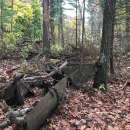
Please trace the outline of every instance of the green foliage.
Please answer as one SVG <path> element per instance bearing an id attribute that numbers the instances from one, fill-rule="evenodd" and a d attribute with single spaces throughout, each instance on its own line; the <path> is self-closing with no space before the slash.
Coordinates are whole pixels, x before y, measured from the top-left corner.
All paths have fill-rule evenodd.
<path id="1" fill-rule="evenodd" d="M 0 30 L 3 30 L 3 40 L 5 43 L 7 47 L 7 50 L 14 49 L 12 50 L 17 50 L 17 44 L 15 43 L 19 43 L 18 45 L 22 44 L 22 39 L 25 38 L 34 40 L 36 39 L 40 39 L 41 37 L 41 25 L 41 19 L 42 17 L 41 12 L 41 8 L 39 3 L 38 0 L 31 0 L 31 3 L 24 3 L 20 0 L 14 0 L 13 3 L 13 7 L 12 5 L 12 1 L 2 0 L 0 0 Z M 21 48 L 21 53 L 22 57 L 26 58 L 28 55 L 28 54 L 30 47 L 25 47 Z"/>
<path id="2" fill-rule="evenodd" d="M 100 84 L 99 89 L 105 91 L 106 91 L 105 84 Z"/>
<path id="3" fill-rule="evenodd" d="M 54 44 L 56 45 L 52 45 L 51 48 L 53 51 L 62 51 L 63 49 L 62 45 L 58 44 Z"/>
<path id="4" fill-rule="evenodd" d="M 29 51 L 33 48 L 32 47 L 31 45 L 26 45 L 28 46 L 24 46 L 21 48 L 21 52 L 20 52 L 22 56 L 23 60 L 24 59 L 28 58 Z"/>
<path id="5" fill-rule="evenodd" d="M 54 65 L 56 65 L 57 60 L 55 59 L 50 59 L 51 63 Z"/>

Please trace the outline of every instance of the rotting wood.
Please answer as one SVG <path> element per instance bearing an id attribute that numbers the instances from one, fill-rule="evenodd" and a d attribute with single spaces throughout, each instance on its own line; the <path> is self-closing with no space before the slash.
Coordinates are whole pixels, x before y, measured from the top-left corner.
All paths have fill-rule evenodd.
<path id="1" fill-rule="evenodd" d="M 65 90 L 67 83 L 67 79 L 66 77 L 64 78 L 57 83 L 43 98 L 30 113 L 24 118 L 24 123 L 25 121 L 27 126 L 27 130 L 37 130 L 42 124 L 51 112 L 56 106 L 58 103 L 58 102 L 61 98 Z M 24 130 L 24 127 L 20 125 L 19 125 L 13 130 Z"/>

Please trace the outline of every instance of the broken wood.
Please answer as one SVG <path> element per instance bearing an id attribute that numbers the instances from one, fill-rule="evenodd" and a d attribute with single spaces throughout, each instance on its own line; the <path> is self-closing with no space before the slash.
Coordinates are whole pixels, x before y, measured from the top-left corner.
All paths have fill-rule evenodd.
<path id="1" fill-rule="evenodd" d="M 67 65 L 67 61 L 63 63 L 60 67 L 56 68 L 57 69 L 48 74 L 43 76 L 37 76 L 25 78 L 24 78 L 20 81 L 26 82 L 38 80 L 41 80 L 46 79 L 50 77 L 56 73 L 61 70 Z"/>
<path id="2" fill-rule="evenodd" d="M 122 90 L 125 90 L 127 86 L 130 86 L 130 82 L 128 81 L 127 80 L 122 88 Z"/>
<path id="3" fill-rule="evenodd" d="M 65 90 L 67 83 L 67 78 L 64 78 L 61 80 L 53 87 L 52 88 L 43 98 L 30 113 L 24 118 L 24 123 L 25 121 L 27 126 L 27 130 L 37 130 L 42 124 L 51 112 L 56 106 L 61 98 Z M 16 126 L 15 130 L 24 130 L 24 127 L 21 125 L 17 125 L 19 126 Z"/>
<path id="4" fill-rule="evenodd" d="M 44 79 L 46 79 L 52 76 L 63 69 L 64 68 L 65 68 L 68 63 L 67 61 L 63 63 L 60 67 L 56 68 L 57 69 L 48 74 L 43 76 L 35 76 L 21 79 L 22 84 L 23 83 L 30 82 L 36 82 L 40 80 L 41 81 Z M 4 84 L 4 85 L 0 87 L 0 92 L 1 92 L 5 90 L 9 87 L 10 87 L 11 84 L 12 86 L 13 81 L 9 82 L 11 83 Z"/>
<path id="5" fill-rule="evenodd" d="M 14 111 L 7 105 L 5 101 L 4 101 L 0 103 L 0 105 L 3 109 L 3 110 L 5 113 L 6 117 L 10 118 L 9 119 L 8 121 L 3 122 L 0 124 L 0 128 L 4 128 L 10 125 L 15 123 L 18 124 L 23 124 L 24 122 L 24 118 L 23 117 L 19 117 L 25 115 L 26 113 L 32 109 L 32 107 L 30 108 L 25 108 L 21 110 L 15 111 Z"/>

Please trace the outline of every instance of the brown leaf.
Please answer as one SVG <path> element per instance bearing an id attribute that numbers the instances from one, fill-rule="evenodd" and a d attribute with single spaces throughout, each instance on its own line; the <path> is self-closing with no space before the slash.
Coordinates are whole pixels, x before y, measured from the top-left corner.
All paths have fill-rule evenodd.
<path id="1" fill-rule="evenodd" d="M 78 104 L 80 101 L 79 100 L 75 98 L 73 101 L 74 101 L 74 103 Z"/>
<path id="2" fill-rule="evenodd" d="M 82 125 L 80 129 L 80 130 L 84 130 L 86 127 L 86 125 Z"/>
<path id="3" fill-rule="evenodd" d="M 130 124 L 128 124 L 125 126 L 125 130 L 130 130 Z"/>
<path id="4" fill-rule="evenodd" d="M 62 119 L 61 121 L 60 121 L 63 126 L 70 126 L 70 124 L 66 121 Z"/>

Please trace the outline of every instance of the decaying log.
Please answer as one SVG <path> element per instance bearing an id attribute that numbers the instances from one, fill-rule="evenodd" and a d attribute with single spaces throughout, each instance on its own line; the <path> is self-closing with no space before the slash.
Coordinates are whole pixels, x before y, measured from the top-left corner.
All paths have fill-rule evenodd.
<path id="1" fill-rule="evenodd" d="M 37 130 L 42 124 L 54 108 L 55 108 L 62 96 L 67 84 L 67 78 L 64 78 L 58 82 L 43 98 L 36 106 L 24 119 L 25 123 L 26 121 L 27 127 L 26 125 L 27 129 L 28 130 Z M 20 125 L 19 125 L 14 129 L 17 130 L 24 130 L 24 127 Z"/>

